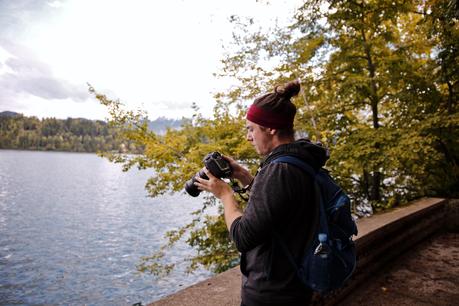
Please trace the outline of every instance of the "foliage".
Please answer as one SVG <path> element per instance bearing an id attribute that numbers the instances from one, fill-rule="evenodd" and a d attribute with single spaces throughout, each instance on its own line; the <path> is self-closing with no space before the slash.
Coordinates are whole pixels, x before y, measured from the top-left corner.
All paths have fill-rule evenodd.
<path id="1" fill-rule="evenodd" d="M 136 150 L 132 143 L 126 142 L 118 135 L 119 131 L 109 127 L 107 123 L 102 121 L 95 121 L 79 118 L 74 119 L 70 118 L 63 120 L 52 118 L 39 119 L 35 117 L 28 117 L 20 115 L 13 116 L 0 116 L 0 149 L 42 150 L 47 151 L 55 150 L 60 151 L 85 152 L 110 151 L 128 151 L 135 152 Z"/>
<path id="2" fill-rule="evenodd" d="M 203 165 L 202 158 L 210 152 L 217 151 L 245 162 L 248 167 L 254 170 L 257 166 L 257 158 L 253 149 L 245 139 L 243 112 L 239 111 L 237 116 L 230 115 L 229 110 L 222 106 L 217 106 L 214 120 L 202 118 L 197 107 L 191 120 L 185 121 L 180 129 L 168 129 L 164 135 L 159 135 L 147 129 L 145 122 L 149 120 L 142 111 L 135 112 L 125 110 L 121 102 L 109 99 L 106 95 L 97 93 L 91 86 L 90 90 L 103 105 L 107 106 L 111 117 L 109 124 L 121 130 L 124 139 L 144 148 L 143 154 L 137 155 L 123 154 L 112 152 L 104 155 L 114 162 L 123 164 L 125 170 L 135 166 L 140 169 L 154 168 L 154 175 L 146 182 L 146 188 L 152 197 L 169 192 L 183 192 L 183 186 Z M 198 252 L 197 256 L 190 259 L 190 271 L 194 270 L 198 265 L 202 265 L 217 272 L 223 271 L 236 262 L 238 253 L 227 237 L 227 230 L 223 219 L 221 207 L 219 216 L 212 216 L 207 213 L 210 207 L 215 207 L 217 203 L 213 197 L 206 197 L 202 208 L 194 213 L 194 218 L 192 222 L 175 231 L 171 231 L 166 234 L 170 242 L 150 256 L 144 257 L 138 267 L 139 271 L 147 271 L 160 275 L 168 272 L 174 267 L 164 259 L 167 249 L 180 239 L 187 237 L 187 243 L 197 248 Z"/>
<path id="3" fill-rule="evenodd" d="M 311 0 L 304 2 L 295 15 L 295 21 L 289 28 L 270 30 L 274 35 L 247 30 L 252 24 L 236 21 L 241 30 L 235 40 L 238 51 L 230 54 L 224 60 L 224 68 L 221 75 L 232 75 L 241 84 L 225 96 L 232 101 L 254 97 L 265 88 L 258 85 L 261 81 L 271 87 L 288 79 L 300 78 L 304 90 L 296 101 L 298 113 L 296 125 L 299 133 L 325 142 L 332 152 L 328 166 L 340 182 L 352 195 L 355 203 L 371 203 L 374 209 L 387 208 L 423 195 L 457 196 L 458 173 L 458 131 L 457 96 L 459 84 L 457 80 L 458 58 L 457 45 L 459 40 L 456 1 L 386 1 L 342 0 L 329 1 Z"/>
<path id="4" fill-rule="evenodd" d="M 180 130 L 168 130 L 162 137 L 148 131 L 143 123 L 145 114 L 124 111 L 119 101 L 112 101 L 92 90 L 97 98 L 110 109 L 113 118 L 111 124 L 124 130 L 124 136 L 137 145 L 145 147 L 144 155 L 133 157 L 116 154 L 111 158 L 129 167 L 133 166 L 154 168 L 156 174 L 146 183 L 151 196 L 181 190 L 185 182 L 202 167 L 202 159 L 208 152 L 217 150 L 234 157 L 255 170 L 258 158 L 243 137 L 245 103 L 275 85 L 296 78 L 301 80 L 303 90 L 294 102 L 299 109 L 295 124 L 298 134 L 323 142 L 330 148 L 331 156 L 327 166 L 357 204 L 369 203 L 374 210 L 386 209 L 418 197 L 429 195 L 457 198 L 459 181 L 459 116 L 457 110 L 458 87 L 458 48 L 459 38 L 457 1 L 448 0 L 409 1 L 405 0 L 305 0 L 294 16 L 294 21 L 289 27 L 281 28 L 275 25 L 266 31 L 259 28 L 253 20 L 232 16 L 231 21 L 234 25 L 234 44 L 222 61 L 223 67 L 217 76 L 231 78 L 234 84 L 228 91 L 217 93 L 213 119 L 202 118 L 197 107 L 192 119 L 184 124 Z M 206 208 L 217 205 L 213 198 L 206 198 L 202 210 L 196 212 L 193 222 L 168 235 L 171 244 L 185 237 L 188 243 L 197 249 L 198 255 L 190 259 L 190 270 L 200 264 L 217 271 L 221 271 L 237 263 L 237 252 L 228 240 L 221 209 L 219 216 L 206 216 Z M 150 258 L 145 259 L 139 270 L 157 273 L 162 269 L 160 264 L 168 244 Z"/>
<path id="5" fill-rule="evenodd" d="M 0 112 L 0 149 L 15 149 L 30 150 L 84 152 L 107 152 L 114 151 L 134 153 L 141 153 L 143 146 L 135 146 L 133 142 L 125 139 L 120 134 L 121 130 L 115 127 L 111 127 L 107 122 L 99 120 L 90 120 L 82 118 L 68 118 L 64 120 L 53 118 L 49 118 L 39 119 L 35 117 L 28 117 L 18 113 L 10 112 Z M 168 127 L 173 128 L 179 128 L 182 120 L 169 119 L 160 117 L 152 121 L 147 121 L 148 128 L 162 135 Z"/>

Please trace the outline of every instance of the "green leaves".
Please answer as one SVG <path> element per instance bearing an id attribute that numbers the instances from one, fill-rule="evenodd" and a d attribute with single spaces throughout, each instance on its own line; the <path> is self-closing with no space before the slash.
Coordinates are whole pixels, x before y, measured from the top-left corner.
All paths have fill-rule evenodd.
<path id="1" fill-rule="evenodd" d="M 258 158 L 252 147 L 245 139 L 245 120 L 240 109 L 235 116 L 230 113 L 228 104 L 218 102 L 214 114 L 214 119 L 205 119 L 197 111 L 191 120 L 186 120 L 180 129 L 170 129 L 163 135 L 158 135 L 148 130 L 146 123 L 146 114 L 142 112 L 136 112 L 125 110 L 119 101 L 110 99 L 104 95 L 97 93 L 94 89 L 90 89 L 97 99 L 108 108 L 111 115 L 110 124 L 121 131 L 121 138 L 132 143 L 137 147 L 143 148 L 142 153 L 137 155 L 118 153 L 105 154 L 111 161 L 122 163 L 125 170 L 134 167 L 142 169 L 151 168 L 155 171 L 146 183 L 146 188 L 152 197 L 169 192 L 183 192 L 184 184 L 190 179 L 204 166 L 202 160 L 209 152 L 218 151 L 246 163 L 247 166 L 253 169 L 257 166 Z M 221 209 L 219 216 L 212 216 L 207 213 L 208 208 L 217 205 L 215 198 L 209 196 L 204 198 L 203 208 L 195 213 L 193 221 L 188 224 L 183 225 L 178 229 L 167 233 L 168 242 L 150 256 L 143 257 L 137 269 L 142 272 L 149 272 L 159 276 L 163 276 L 169 273 L 175 265 L 167 261 L 167 253 L 176 242 L 185 239 L 188 244 L 196 248 L 198 253 L 195 257 L 187 259 L 189 263 L 189 273 L 201 265 L 214 271 L 219 272 L 237 264 L 238 254 L 233 245 L 229 240 Z"/>
<path id="2" fill-rule="evenodd" d="M 458 126 L 453 117 L 445 117 L 446 113 L 455 116 L 459 84 L 457 80 L 458 58 L 457 16 L 453 13 L 451 1 L 345 1 L 327 1 L 309 0 L 294 14 L 295 21 L 288 29 L 288 39 L 275 39 L 279 33 L 284 33 L 281 28 L 273 35 L 257 32 L 255 36 L 247 35 L 238 41 L 240 49 L 231 56 L 251 60 L 251 65 L 245 65 L 243 60 L 236 65 L 224 60 L 232 74 L 253 92 L 266 90 L 258 85 L 260 78 L 264 78 L 264 84 L 272 85 L 293 78 L 302 78 L 303 95 L 294 101 L 299 108 L 295 124 L 300 133 L 327 143 L 332 153 L 328 166 L 346 187 L 356 202 L 369 201 L 378 209 L 421 196 L 442 193 L 447 196 L 458 195 L 449 187 L 441 187 L 442 183 L 450 187 L 452 182 L 458 183 L 457 169 L 458 157 Z M 275 74 L 260 73 L 252 67 L 264 64 L 260 57 L 264 54 L 276 55 Z M 240 74 L 258 76 L 251 78 L 239 77 Z"/>
<path id="3" fill-rule="evenodd" d="M 395 0 L 364 0 L 346 1 L 306 0 L 295 14 L 293 23 L 285 28 L 274 27 L 265 33 L 251 21 L 232 16 L 235 26 L 233 50 L 222 59 L 223 68 L 215 75 L 231 79 L 234 86 L 228 91 L 215 93 L 214 119 L 203 118 L 197 109 L 191 120 L 184 124 L 180 130 L 170 130 L 162 136 L 152 134 L 141 124 L 144 114 L 125 111 L 119 101 L 111 101 L 103 95 L 93 92 L 100 101 L 109 108 L 113 123 L 122 131 L 125 138 L 144 150 L 142 156 L 123 159 L 126 166 L 152 167 L 156 173 L 146 185 L 152 195 L 180 191 L 184 183 L 202 167 L 202 159 L 208 152 L 217 150 L 241 161 L 253 170 L 257 167 L 258 157 L 244 138 L 244 118 L 247 102 L 277 85 L 296 78 L 301 79 L 302 93 L 293 101 L 298 109 L 295 126 L 299 134 L 321 141 L 329 147 L 331 154 L 327 167 L 353 199 L 355 205 L 370 203 L 374 210 L 387 209 L 421 196 L 458 197 L 459 180 L 459 121 L 457 112 L 459 51 L 458 17 L 455 3 L 448 0 L 417 1 Z M 198 250 L 198 255 L 190 259 L 190 270 L 201 264 L 216 271 L 221 271 L 237 263 L 237 253 L 228 238 L 221 211 L 218 216 L 206 216 L 206 208 L 217 203 L 207 198 L 193 223 L 169 236 L 171 243 L 182 238 Z"/>
<path id="4" fill-rule="evenodd" d="M 29 117 L 18 115 L 10 117 L 5 116 L 0 118 L 0 148 L 9 149 L 44 150 L 51 150 L 81 152 L 94 152 L 103 151 L 107 152 L 125 150 L 136 152 L 137 148 L 133 147 L 129 141 L 124 142 L 116 136 L 120 131 L 109 126 L 104 121 L 94 121 L 80 118 L 76 119 L 69 118 L 64 120 L 53 118 L 49 118 L 39 119 L 35 117 Z"/>

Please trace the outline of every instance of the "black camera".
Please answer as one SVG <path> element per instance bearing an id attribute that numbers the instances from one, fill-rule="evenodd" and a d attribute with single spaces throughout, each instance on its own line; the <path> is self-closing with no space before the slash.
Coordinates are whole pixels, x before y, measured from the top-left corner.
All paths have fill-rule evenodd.
<path id="1" fill-rule="evenodd" d="M 232 172 L 232 169 L 230 165 L 227 160 L 225 160 L 219 152 L 211 152 L 204 158 L 203 162 L 205 166 L 209 171 L 213 175 L 218 178 L 226 178 L 230 176 Z M 186 192 L 193 197 L 197 197 L 201 192 L 194 183 L 196 182 L 196 177 L 200 177 L 204 179 L 208 179 L 208 177 L 202 169 L 196 174 L 196 175 L 186 182 L 185 187 Z"/>

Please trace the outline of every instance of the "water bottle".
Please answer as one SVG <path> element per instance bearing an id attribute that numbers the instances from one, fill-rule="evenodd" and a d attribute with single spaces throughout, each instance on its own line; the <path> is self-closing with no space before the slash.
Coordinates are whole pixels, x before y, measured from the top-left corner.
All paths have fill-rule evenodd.
<path id="1" fill-rule="evenodd" d="M 319 244 L 316 248 L 314 252 L 314 255 L 317 255 L 321 257 L 322 258 L 327 258 L 329 255 L 331 251 L 330 247 L 327 243 L 327 238 L 328 240 L 327 234 L 323 233 L 319 233 L 318 236 Z"/>

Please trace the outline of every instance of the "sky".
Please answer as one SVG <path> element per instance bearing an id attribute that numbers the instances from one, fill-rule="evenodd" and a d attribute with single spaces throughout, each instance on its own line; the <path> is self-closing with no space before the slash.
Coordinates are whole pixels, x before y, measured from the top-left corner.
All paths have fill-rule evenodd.
<path id="1" fill-rule="evenodd" d="M 300 1 L 286 0 L 202 0 L 47 0 L 0 0 L 0 111 L 14 111 L 28 116 L 66 118 L 107 119 L 107 111 L 88 91 L 88 82 L 98 91 L 122 102 L 127 109 L 142 109 L 147 111 L 150 120 L 158 117 L 175 118 L 192 116 L 191 104 L 195 102 L 204 116 L 211 116 L 214 103 L 213 94 L 236 84 L 234 80 L 216 78 L 213 74 L 218 72 L 225 50 L 230 50 L 233 25 L 229 20 L 232 15 L 254 18 L 255 24 L 265 28 L 287 22 Z"/>

